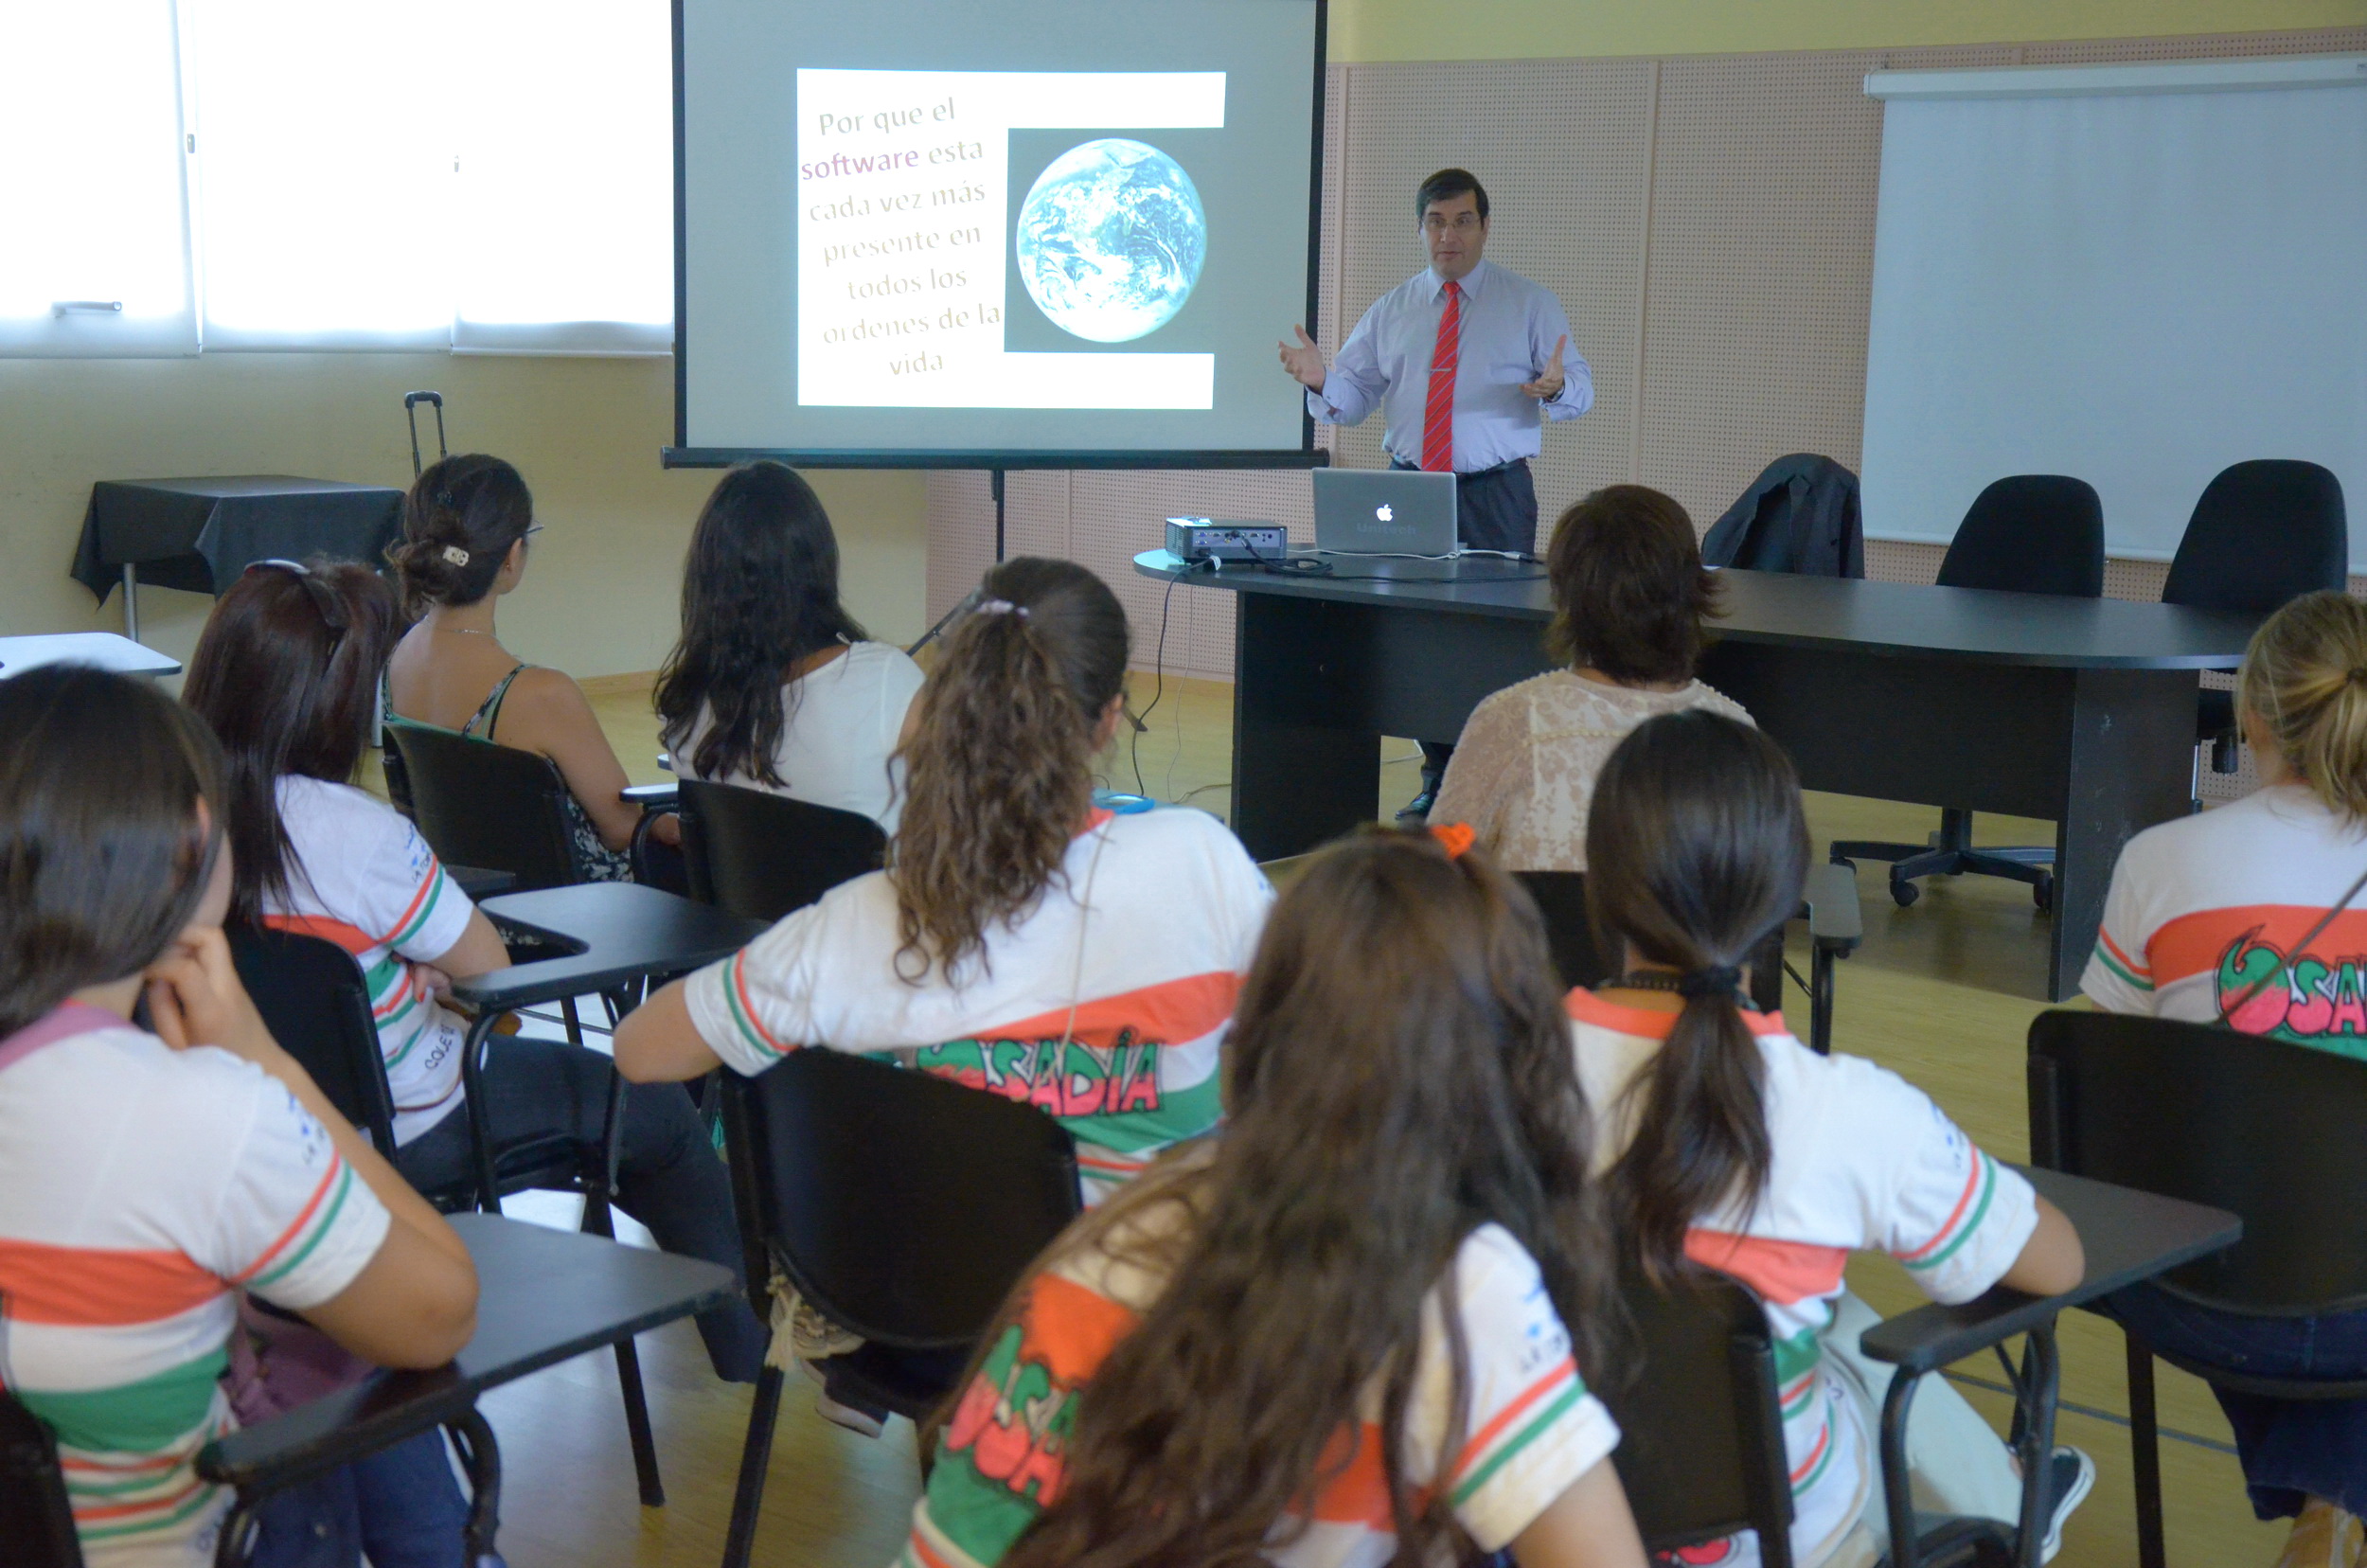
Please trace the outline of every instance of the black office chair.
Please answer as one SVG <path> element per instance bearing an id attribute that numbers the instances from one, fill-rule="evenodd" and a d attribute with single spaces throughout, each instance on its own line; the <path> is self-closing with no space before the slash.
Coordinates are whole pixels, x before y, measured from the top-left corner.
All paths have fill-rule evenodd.
<path id="1" fill-rule="evenodd" d="M 383 728 L 408 779 L 413 817 L 420 832 L 443 863 L 509 872 L 517 892 L 570 885 L 583 880 L 574 857 L 564 804 L 569 790 L 555 765 L 543 755 L 403 720 L 389 719 Z"/>
<path id="2" fill-rule="evenodd" d="M 2262 459 L 2234 463 L 2214 477 L 2198 500 L 2172 561 L 2161 597 L 2163 603 L 2267 615 L 2306 592 L 2345 589 L 2349 547 L 2343 493 L 2338 476 L 2316 463 L 2287 459 Z M 2202 687 L 2198 693 L 2198 741 L 2210 743 L 2213 771 L 2231 775 L 2239 769 L 2239 738 L 2231 692 Z"/>
<path id="3" fill-rule="evenodd" d="M 825 807 L 750 788 L 685 779 L 679 784 L 683 848 L 691 897 L 743 917 L 772 921 L 816 901 L 831 888 L 883 865 L 887 838 L 878 823 L 862 813 Z"/>
<path id="4" fill-rule="evenodd" d="M 1940 587 L 1986 589 L 2095 598 L 2102 596 L 2105 561 L 2102 508 L 2096 492 L 2086 481 L 2064 475 L 2016 475 L 1993 482 L 1974 500 L 1948 550 L 1936 579 Z M 1864 858 L 1893 862 L 1888 882 L 1893 899 L 1902 908 L 1919 898 L 1916 878 L 1970 873 L 2006 878 L 2030 884 L 2038 910 L 2052 909 L 2054 846 L 1972 846 L 1973 812 L 1944 808 L 1941 828 L 1922 845 L 1841 840 L 1830 846 L 1830 861 L 1841 865 Z"/>
<path id="5" fill-rule="evenodd" d="M 1622 1292 L 1630 1337 L 1623 1348 L 1624 1372 L 1594 1389 L 1615 1417 L 1623 1438 L 1612 1458 L 1648 1553 L 1657 1556 L 1750 1530 L 1756 1534 L 1764 1568 L 1790 1568 L 1793 1510 L 1771 1339 L 1764 1309 L 1751 1289 L 1707 1270 L 1690 1271 L 1664 1292 L 1630 1268 L 1623 1271 Z M 1938 1568 L 2002 1568 L 2013 1561 L 2014 1530 L 1992 1520 L 1918 1515 L 1917 1561 Z"/>
<path id="6" fill-rule="evenodd" d="M 2297 1043 L 2206 1025 L 2084 1011 L 2052 1010 L 2036 1017 L 2027 1037 L 2031 1146 L 2034 1165 L 2232 1210 L 2245 1224 L 2239 1243 L 2166 1275 L 2154 1287 L 2183 1302 L 2233 1314 L 2285 1317 L 2355 1311 L 2367 1307 L 2367 1232 L 2358 1221 L 2367 1186 L 2367 1062 Z M 2287 1400 L 2367 1399 L 2367 1382 L 2305 1381 L 2237 1373 L 2161 1352 L 2130 1333 L 2127 1352 L 2141 1563 L 2157 1568 L 2164 1561 L 2153 1366 L 2157 1355 L 2216 1386 Z"/>
<path id="7" fill-rule="evenodd" d="M 1752 958 L 1749 989 L 1754 1007 L 1768 1013 L 1781 1008 L 1783 980 L 1788 973 L 1810 999 L 1810 1028 L 1806 1042 L 1820 1054 L 1830 1053 L 1836 959 L 1848 956 L 1862 941 L 1862 919 L 1853 873 L 1842 866 L 1811 867 L 1801 914 L 1808 921 L 1812 946 L 1810 976 L 1804 981 L 1784 960 L 1782 932 L 1772 933 Z M 1593 987 L 1615 976 L 1616 971 L 1598 952 L 1585 907 L 1585 873 L 1552 871 L 1523 871 L 1515 873 L 1539 907 L 1558 977 L 1564 988 Z"/>
<path id="8" fill-rule="evenodd" d="M 818 1047 L 794 1053 L 755 1078 L 729 1078 L 724 1085 L 723 1116 L 752 1303 L 761 1320 L 771 1317 L 771 1280 L 777 1274 L 828 1319 L 866 1341 L 862 1348 L 823 1363 L 828 1396 L 858 1409 L 921 1419 L 944 1399 L 1012 1286 L 1081 1208 L 1073 1144 L 1054 1119 L 1033 1107 L 879 1061 Z M 784 1373 L 769 1363 L 760 1377 L 748 1423 L 723 1568 L 747 1568 L 764 1485 Z"/>
<path id="9" fill-rule="evenodd" d="M 51 1430 L 5 1389 L 0 1387 L 0 1542 L 6 1542 L 10 1568 L 82 1568 L 83 1560 L 55 1442 Z"/>
<path id="10" fill-rule="evenodd" d="M 277 930 L 233 925 L 226 931 L 235 967 L 273 1038 L 304 1066 L 334 1107 L 391 1159 L 394 1154 L 392 1096 L 364 975 L 350 953 L 325 939 Z M 493 1149 L 496 1197 L 531 1189 L 564 1191 L 583 1197 L 582 1231 L 614 1237 L 612 1173 L 616 1167 L 623 1080 L 612 1075 L 607 1144 L 591 1151 L 568 1138 L 522 1139 Z M 645 1505 L 662 1506 L 663 1489 L 634 1343 L 628 1338 L 614 1346 L 629 1434 Z M 446 1214 L 485 1206 L 480 1184 L 471 1178 L 421 1193 Z"/>

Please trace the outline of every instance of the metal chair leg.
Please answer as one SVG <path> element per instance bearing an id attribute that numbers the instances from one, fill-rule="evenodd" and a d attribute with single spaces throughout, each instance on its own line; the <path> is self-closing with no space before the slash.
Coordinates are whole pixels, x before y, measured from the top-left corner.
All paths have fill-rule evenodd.
<path id="1" fill-rule="evenodd" d="M 470 1478 L 472 1501 L 464 1536 L 469 1568 L 476 1568 L 495 1557 L 502 1477 L 500 1455 L 494 1434 L 478 1410 L 472 1407 L 445 1427 Z"/>
<path id="2" fill-rule="evenodd" d="M 666 1501 L 634 1340 L 629 1338 L 616 1342 L 614 1349 L 630 1442 L 632 1452 L 641 1504 L 648 1507 L 662 1507 Z"/>
<path id="3" fill-rule="evenodd" d="M 749 1568 L 784 1378 L 782 1369 L 767 1364 L 759 1375 L 751 1410 L 735 1495 L 722 1568 Z"/>
<path id="4" fill-rule="evenodd" d="M 2018 1407 L 2016 1425 L 2022 1469 L 2023 1489 L 2017 1552 L 2019 1568 L 2037 1568 L 2054 1501 L 2048 1480 L 2055 1437 L 2056 1407 L 2060 1387 L 2060 1364 L 2052 1318 L 2032 1328 L 2026 1337 L 2022 1385 L 2026 1398 Z"/>
<path id="5" fill-rule="evenodd" d="M 1919 1377 L 1901 1371 L 1893 1375 L 1880 1417 L 1879 1448 L 1882 1485 L 1890 1535 L 1889 1568 L 1913 1568 L 1919 1557 L 1906 1446 L 1907 1419 Z"/>
<path id="6" fill-rule="evenodd" d="M 2140 1568 L 2165 1568 L 2165 1537 L 2162 1494 L 2154 1366 L 2151 1348 L 2134 1333 L 2125 1333 L 2132 1460 Z"/>
<path id="7" fill-rule="evenodd" d="M 472 1025 L 465 1042 L 462 1061 L 465 1111 L 469 1118 L 472 1157 L 478 1187 L 476 1206 L 485 1213 L 501 1214 L 493 1140 L 482 1080 L 482 1059 L 496 1023 L 502 1015 L 489 1010 L 480 1014 Z"/>

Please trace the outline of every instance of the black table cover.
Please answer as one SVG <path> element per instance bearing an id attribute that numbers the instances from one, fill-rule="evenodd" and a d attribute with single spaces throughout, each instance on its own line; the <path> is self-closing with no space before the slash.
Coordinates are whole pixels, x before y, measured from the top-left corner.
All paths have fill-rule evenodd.
<path id="1" fill-rule="evenodd" d="M 379 565 L 399 530 L 402 490 L 281 475 L 105 481 L 95 483 L 70 573 L 104 603 L 131 563 L 140 583 L 218 595 L 257 559 L 302 560 L 317 555 Z"/>

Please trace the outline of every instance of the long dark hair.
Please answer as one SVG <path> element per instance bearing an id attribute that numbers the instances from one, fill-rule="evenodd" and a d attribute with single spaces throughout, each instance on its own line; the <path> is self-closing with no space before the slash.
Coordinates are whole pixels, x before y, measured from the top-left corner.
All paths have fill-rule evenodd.
<path id="1" fill-rule="evenodd" d="M 266 903 L 285 900 L 293 876 L 304 874 L 278 812 L 276 781 L 289 775 L 349 782 L 366 743 L 377 684 L 397 631 L 393 596 L 379 576 L 358 563 L 270 562 L 254 565 L 218 600 L 189 663 L 183 698 L 220 739 L 225 758 L 224 811 L 234 857 L 233 918 L 258 920 Z"/>
<path id="2" fill-rule="evenodd" d="M 465 605 L 479 601 L 489 594 L 511 545 L 534 526 L 533 500 L 519 472 L 507 461 L 482 454 L 465 454 L 443 458 L 421 472 L 406 495 L 402 514 L 402 538 L 385 552 L 400 577 L 404 620 L 416 620 L 434 605 Z"/>
<path id="3" fill-rule="evenodd" d="M 1599 950 L 1678 970 L 1683 1006 L 1650 1068 L 1628 1091 L 1635 1133 L 1611 1173 L 1611 1198 L 1649 1274 L 1664 1278 L 1680 1265 L 1688 1225 L 1731 1198 L 1753 1207 L 1764 1190 L 1772 1154 L 1763 1104 L 1765 1064 L 1737 1002 L 1744 963 L 1757 944 L 1798 908 L 1811 850 L 1794 772 L 1780 749 L 1757 728 L 1697 708 L 1646 721 L 1621 741 L 1598 775 L 1588 825 L 1587 906 Z"/>
<path id="4" fill-rule="evenodd" d="M 137 973 L 157 958 L 194 917 L 224 839 L 218 803 L 209 825 L 200 823 L 199 804 L 221 801 L 220 750 L 204 724 L 145 680 L 70 665 L 37 668 L 0 683 L 0 1038 L 31 1025 L 78 990 Z"/>
<path id="5" fill-rule="evenodd" d="M 1423 1308 L 1474 1229 L 1502 1224 L 1538 1262 L 1548 1292 L 1589 1365 L 1611 1256 L 1589 1171 L 1590 1125 L 1539 918 L 1524 892 L 1475 852 L 1453 861 L 1428 833 L 1374 829 L 1321 851 L 1275 904 L 1241 995 L 1229 1052 L 1229 1125 L 1222 1136 L 1170 1154 L 1057 1243 L 1053 1256 L 1094 1249 L 1163 1277 L 1164 1292 L 1083 1385 L 1056 1499 L 1003 1559 L 1006 1568 L 1262 1563 L 1279 1524 L 1355 1457 L 1339 1443 L 1378 1382 L 1381 1456 L 1402 1562 L 1429 1563 L 1445 1544 L 1468 1552 L 1442 1488 L 1426 1497 L 1408 1485 L 1403 1432 L 1418 1366 Z M 1453 1411 L 1463 1410 L 1469 1378 L 1463 1326 L 1451 1287 L 1442 1293 Z M 1470 1434 L 1450 1429 L 1440 1452 L 1456 1454 Z"/>
<path id="6" fill-rule="evenodd" d="M 840 641 L 863 641 L 867 634 L 839 601 L 839 549 L 827 511 L 810 486 L 790 468 L 767 459 L 734 469 L 716 486 L 696 522 L 685 561 L 682 595 L 682 637 L 660 670 L 653 699 L 666 745 L 678 750 L 687 739 L 703 704 L 711 721 L 689 759 L 694 775 L 713 779 L 738 774 L 781 788 L 774 757 L 787 719 L 783 686 L 789 667 Z"/>
<path id="7" fill-rule="evenodd" d="M 983 953 L 987 930 L 1027 914 L 1060 872 L 1070 841 L 1083 829 L 1091 805 L 1095 727 L 1110 703 L 1122 693 L 1129 649 L 1126 614 L 1110 588 L 1080 564 L 1041 558 L 1017 558 L 988 572 L 978 604 L 946 637 L 939 661 L 920 690 L 915 737 L 900 752 L 907 768 L 907 801 L 892 851 L 891 874 L 899 902 L 899 972 L 917 984 L 934 963 L 949 974 L 966 956 Z"/>
<path id="8" fill-rule="evenodd" d="M 1704 567 L 1691 521 L 1678 501 L 1659 491 L 1639 485 L 1615 485 L 1593 491 L 1566 509 L 1555 526 L 1545 560 L 1556 614 L 1547 634 L 1548 650 L 1566 663 L 1588 666 L 1623 684 L 1682 683 L 1692 679 L 1704 639 L 1704 620 L 1719 613 L 1716 578 Z"/>

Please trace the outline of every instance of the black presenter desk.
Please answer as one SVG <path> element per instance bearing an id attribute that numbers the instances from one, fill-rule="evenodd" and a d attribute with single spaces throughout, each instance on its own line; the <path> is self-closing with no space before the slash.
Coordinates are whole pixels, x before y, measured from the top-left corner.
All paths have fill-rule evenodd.
<path id="1" fill-rule="evenodd" d="M 2133 832 L 2189 811 L 2198 670 L 2237 664 L 2259 617 L 2147 604 L 1726 570 L 1720 573 L 1725 611 L 1700 675 L 1740 704 L 1791 756 L 1806 789 L 2053 820 L 2057 824 L 2055 908 L 2046 995 L 2057 1001 L 2072 993 L 2091 950 L 2115 856 Z M 1184 583 L 1237 592 L 1233 826 L 1257 860 L 1299 854 L 1371 817 L 1379 784 L 1379 737 L 1451 739 L 1486 695 L 1552 667 L 1540 640 L 1552 609 L 1541 568 L 1486 558 L 1451 562 L 1337 561 L 1339 577 L 1290 578 L 1254 569 L 1182 573 Z M 1138 574 L 1173 579 L 1181 562 L 1162 549 L 1134 557 Z"/>

